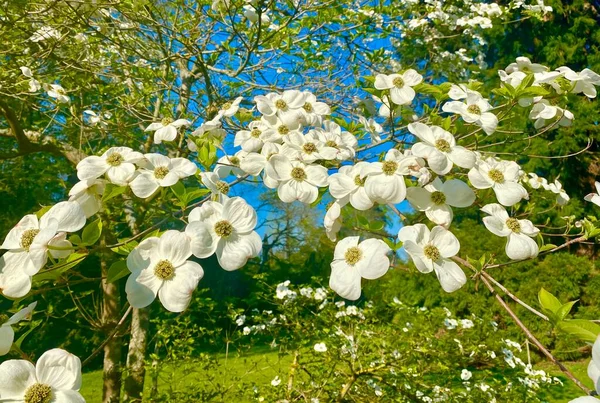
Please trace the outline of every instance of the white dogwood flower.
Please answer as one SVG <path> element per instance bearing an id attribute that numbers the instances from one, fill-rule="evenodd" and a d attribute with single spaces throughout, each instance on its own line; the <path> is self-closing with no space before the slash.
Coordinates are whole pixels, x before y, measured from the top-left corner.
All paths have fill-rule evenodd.
<path id="1" fill-rule="evenodd" d="M 417 269 L 423 273 L 435 272 L 442 287 L 447 292 L 453 292 L 461 288 L 466 282 L 466 276 L 460 267 L 453 261 L 450 258 L 454 256 L 459 252 L 460 246 L 458 239 L 449 231 L 441 226 L 436 226 L 431 231 L 423 224 L 417 224 L 401 228 L 398 235 L 399 240 L 403 242 L 403 247 L 413 261 Z"/>
<path id="2" fill-rule="evenodd" d="M 14 339 L 14 329 L 13 331 L 12 326 L 23 320 L 30 317 L 31 313 L 35 308 L 38 302 L 33 302 L 10 317 L 4 323 L 0 323 L 0 356 L 6 355 L 10 350 L 12 346 Z"/>
<path id="3" fill-rule="evenodd" d="M 366 117 L 360 115 L 359 121 L 363 125 L 364 129 L 368 132 L 371 138 L 371 142 L 374 144 L 381 142 L 381 137 L 380 135 L 383 131 L 383 127 L 372 118 L 367 119 Z"/>
<path id="4" fill-rule="evenodd" d="M 31 287 L 31 276 L 35 275 L 46 264 L 49 252 L 54 258 L 64 258 L 72 253 L 71 244 L 66 238 L 66 232 L 76 232 L 85 225 L 86 219 L 84 212 L 77 203 L 65 201 L 57 204 L 48 210 L 40 219 L 34 214 L 24 216 L 14 228 L 10 230 L 0 248 L 9 250 L 0 257 L 0 290 L 6 297 L 19 298 L 27 294 Z"/>
<path id="5" fill-rule="evenodd" d="M 142 154 L 127 147 L 112 147 L 105 152 L 100 156 L 89 156 L 80 161 L 77 166 L 77 175 L 80 180 L 95 179 L 105 174 L 111 183 L 121 186 L 125 186 L 134 175 L 136 168 L 134 164 L 140 161 L 144 158 Z"/>
<path id="6" fill-rule="evenodd" d="M 383 204 L 397 204 L 404 200 L 406 196 L 406 186 L 404 176 L 410 174 L 413 166 L 419 166 L 418 158 L 408 153 L 403 154 L 398 149 L 392 149 L 387 152 L 383 162 L 375 162 L 363 167 L 362 175 L 366 175 L 365 188 L 366 194 L 370 200 Z"/>
<path id="7" fill-rule="evenodd" d="M 262 133 L 271 127 L 263 121 L 252 121 L 248 126 L 248 130 L 241 130 L 236 133 L 234 141 L 234 146 L 239 147 L 244 151 L 249 152 L 259 152 L 263 146 Z"/>
<path id="8" fill-rule="evenodd" d="M 229 101 L 223 104 L 219 112 L 220 115 L 226 117 L 231 117 L 235 115 L 238 111 L 239 109 L 239 105 L 243 99 L 243 97 L 238 97 L 232 101 Z"/>
<path id="9" fill-rule="evenodd" d="M 343 298 L 351 300 L 357 300 L 361 294 L 361 278 L 372 280 L 382 277 L 388 270 L 390 265 L 390 261 L 387 255 L 392 250 L 384 242 L 378 239 L 367 239 L 359 243 L 359 236 L 351 236 L 343 239 L 336 244 L 333 261 L 330 266 L 332 271 L 329 283 L 330 288 Z"/>
<path id="10" fill-rule="evenodd" d="M 416 187 L 411 187 L 407 189 L 407 199 L 417 210 L 424 211 L 427 217 L 433 222 L 448 228 L 453 218 L 453 212 L 451 207 L 465 208 L 473 204 L 475 200 L 475 195 L 473 191 L 467 184 L 460 180 L 456 179 L 449 180 L 444 183 L 437 177 L 434 181 L 422 188 Z"/>
<path id="11" fill-rule="evenodd" d="M 314 132 L 323 143 L 327 146 L 337 149 L 337 159 L 343 161 L 354 157 L 355 155 L 358 142 L 355 136 L 348 132 L 343 130 L 337 123 L 330 121 L 323 121 L 323 129 L 315 129 Z"/>
<path id="12" fill-rule="evenodd" d="M 506 68 L 506 72 L 510 74 L 518 71 L 526 73 L 541 73 L 547 71 L 549 68 L 540 64 L 532 63 L 530 59 L 526 57 L 521 56 L 516 58 L 516 62 L 509 64 Z"/>
<path id="13" fill-rule="evenodd" d="M 56 99 L 59 103 L 68 103 L 70 102 L 70 98 L 66 95 L 66 91 L 65 90 L 61 85 L 55 84 L 45 84 L 43 85 L 49 97 Z"/>
<path id="14" fill-rule="evenodd" d="M 220 178 L 225 178 L 231 175 L 233 175 L 239 178 L 246 174 L 243 169 L 240 168 L 241 161 L 248 153 L 240 149 L 235 155 L 224 155 L 218 160 L 214 169 L 214 172 L 218 174 Z"/>
<path id="15" fill-rule="evenodd" d="M 69 192 L 69 201 L 78 203 L 84 212 L 87 218 L 92 216 L 102 209 L 102 196 L 104 192 L 106 184 L 106 180 L 102 179 L 86 179 L 79 182 L 72 187 Z"/>
<path id="16" fill-rule="evenodd" d="M 210 190 L 212 194 L 217 196 L 217 200 L 221 200 L 222 196 L 227 196 L 230 190 L 230 186 L 227 182 L 222 180 L 219 175 L 214 172 L 201 172 L 200 175 L 202 183 Z"/>
<path id="17" fill-rule="evenodd" d="M 339 168 L 338 172 L 333 174 L 328 178 L 329 190 L 330 194 L 337 199 L 347 199 L 354 208 L 358 210 L 367 210 L 373 206 L 374 202 L 368 195 L 365 189 L 366 177 L 367 172 L 365 168 L 369 166 L 368 162 L 362 161 L 354 165 L 346 165 Z"/>
<path id="18" fill-rule="evenodd" d="M 561 183 L 556 179 L 553 183 L 548 184 L 547 189 L 548 190 L 556 194 L 557 196 L 557 204 L 562 205 L 563 205 L 567 204 L 570 199 L 570 198 L 566 192 L 563 188 Z"/>
<path id="19" fill-rule="evenodd" d="M 302 120 L 304 124 L 309 125 L 316 126 L 321 124 L 323 117 L 328 115 L 332 112 L 330 108 L 326 103 L 317 101 L 317 99 L 315 95 L 308 91 L 304 91 L 304 103 L 300 111 Z"/>
<path id="20" fill-rule="evenodd" d="M 548 188 L 548 182 L 546 178 L 541 177 L 534 173 L 530 173 L 528 174 L 529 178 L 525 180 L 528 182 L 527 183 L 534 189 L 538 189 L 543 186 L 544 190 Z"/>
<path id="21" fill-rule="evenodd" d="M 318 135 L 316 131 L 312 130 L 305 135 L 298 132 L 293 132 L 286 136 L 284 140 L 285 144 L 296 151 L 300 160 L 306 163 L 312 163 L 318 160 L 331 160 L 336 159 L 338 152 L 337 148 L 327 146 Z"/>
<path id="22" fill-rule="evenodd" d="M 30 79 L 29 82 L 29 92 L 36 92 L 40 90 L 41 86 L 40 82 L 33 77 L 33 74 L 30 68 L 25 66 L 20 67 L 20 68 L 24 76 Z"/>
<path id="23" fill-rule="evenodd" d="M 161 187 L 169 187 L 174 185 L 181 179 L 195 174 L 198 168 L 194 163 L 184 158 L 170 158 L 160 154 L 154 153 L 149 153 L 144 155 L 144 159 L 138 163 L 142 167 L 130 184 L 132 191 L 137 197 L 146 198 L 152 195 Z"/>
<path id="24" fill-rule="evenodd" d="M 528 198 L 528 194 L 524 187 L 518 182 L 520 177 L 519 172 L 520 168 L 516 162 L 500 160 L 490 157 L 484 160 L 481 160 L 469 171 L 468 176 L 471 183 L 476 189 L 485 189 L 492 188 L 500 204 L 507 206 L 511 206 L 522 200 Z"/>
<path id="25" fill-rule="evenodd" d="M 595 182 L 596 193 L 592 193 L 588 194 L 584 197 L 584 200 L 595 204 L 600 207 L 600 182 L 596 181 Z"/>
<path id="26" fill-rule="evenodd" d="M 600 75 L 587 68 L 578 73 L 577 73 L 568 67 L 563 66 L 558 68 L 557 70 L 564 74 L 564 77 L 571 81 L 574 86 L 571 92 L 576 93 L 574 94 L 582 93 L 589 98 L 595 98 L 597 94 L 596 86 L 600 86 Z"/>
<path id="27" fill-rule="evenodd" d="M 454 164 L 460 167 L 470 169 L 475 165 L 476 157 L 474 153 L 461 146 L 456 145 L 456 141 L 453 135 L 449 132 L 437 126 L 428 126 L 419 122 L 408 124 L 408 130 L 422 141 L 414 144 L 411 149 L 414 155 L 426 159 L 431 169 L 439 175 L 445 175 L 451 170 Z"/>
<path id="28" fill-rule="evenodd" d="M 486 205 L 481 210 L 490 215 L 483 218 L 484 224 L 489 231 L 498 236 L 508 238 L 505 250 L 508 257 L 513 260 L 521 260 L 536 257 L 539 251 L 538 245 L 532 238 L 536 237 L 539 231 L 529 220 L 520 220 L 509 216 L 505 208 L 499 204 L 495 203 Z"/>
<path id="29" fill-rule="evenodd" d="M 413 88 L 415 86 L 422 82 L 423 78 L 419 73 L 412 69 L 410 69 L 402 74 L 393 74 L 389 75 L 381 74 L 376 74 L 374 88 L 381 90 L 389 90 L 392 102 L 397 105 L 406 105 L 412 102 L 416 94 Z"/>
<path id="30" fill-rule="evenodd" d="M 478 93 L 469 93 L 465 101 L 466 102 L 456 101 L 450 101 L 445 103 L 442 108 L 443 111 L 453 113 L 460 114 L 464 121 L 468 123 L 473 123 L 481 127 L 486 134 L 490 135 L 494 133 L 498 124 L 498 120 L 495 114 L 489 111 L 493 107 Z"/>
<path id="31" fill-rule="evenodd" d="M 554 128 L 571 126 L 574 117 L 573 113 L 567 110 L 551 104 L 546 100 L 542 100 L 534 105 L 529 114 L 529 119 L 535 120 L 534 127 L 538 129 L 549 125 L 548 120 L 551 120 Z"/>
<path id="32" fill-rule="evenodd" d="M 338 233 L 342 226 L 341 212 L 341 208 L 348 203 L 346 199 L 342 200 L 337 200 L 331 204 L 326 213 L 324 217 L 324 225 L 326 232 L 327 237 L 332 241 L 336 241 Z"/>
<path id="33" fill-rule="evenodd" d="M 297 90 L 286 90 L 282 94 L 274 93 L 270 93 L 264 96 L 259 95 L 254 98 L 258 111 L 265 116 L 272 116 L 276 115 L 280 117 L 291 114 L 295 114 L 296 115 L 300 113 L 300 108 L 302 108 L 305 102 L 305 94 Z"/>
<path id="34" fill-rule="evenodd" d="M 257 257 L 262 247 L 261 237 L 254 231 L 257 221 L 256 211 L 240 197 L 226 198 L 223 203 L 209 201 L 191 211 L 188 218 L 189 222 L 185 232 L 190 239 L 192 253 L 199 258 L 205 258 L 215 254 L 220 266 L 224 269 L 229 271 L 236 270 L 244 266 L 249 258 Z"/>
<path id="35" fill-rule="evenodd" d="M 0 364 L 0 399 L 5 402 L 22 403 L 48 403 L 52 402 L 79 403 L 85 403 L 85 399 L 79 393 L 82 383 L 80 358 L 61 349 L 52 349 L 41 355 L 35 366 L 30 362 L 25 360 L 8 360 Z"/>
<path id="36" fill-rule="evenodd" d="M 33 42 L 39 42 L 52 38 L 59 39 L 61 36 L 60 32 L 53 28 L 49 26 L 44 26 L 37 30 L 33 35 L 29 37 L 29 40 Z"/>
<path id="37" fill-rule="evenodd" d="M 176 139 L 177 135 L 178 128 L 184 126 L 188 126 L 192 123 L 185 119 L 180 119 L 174 120 L 168 117 L 163 119 L 159 122 L 151 123 L 144 131 L 154 131 L 154 144 L 160 144 L 164 141 L 172 141 Z"/>
<path id="38" fill-rule="evenodd" d="M 286 203 L 290 203 L 296 200 L 309 204 L 315 201 L 318 196 L 318 188 L 327 186 L 327 178 L 328 180 L 327 168 L 320 165 L 308 165 L 298 161 L 291 161 L 283 155 L 278 154 L 271 157 L 265 169 L 265 173 L 270 177 L 277 181 L 278 185 L 277 189 L 279 198 Z"/>
<path id="39" fill-rule="evenodd" d="M 127 267 L 132 273 L 127 280 L 126 287 L 127 299 L 133 308 L 143 308 L 151 304 L 158 295 L 161 304 L 168 310 L 172 312 L 183 312 L 190 303 L 192 294 L 204 274 L 202 267 L 198 263 L 187 260 L 192 254 L 190 239 L 184 233 L 173 230 L 168 230 L 159 237 L 150 237 L 141 242 L 127 257 Z"/>
<path id="40" fill-rule="evenodd" d="M 281 117 L 275 115 L 269 116 L 262 116 L 261 121 L 268 127 L 261 133 L 261 140 L 266 143 L 267 142 L 282 143 L 287 135 L 296 132 L 300 133 L 301 127 L 298 117 L 294 114 L 288 114 Z"/>

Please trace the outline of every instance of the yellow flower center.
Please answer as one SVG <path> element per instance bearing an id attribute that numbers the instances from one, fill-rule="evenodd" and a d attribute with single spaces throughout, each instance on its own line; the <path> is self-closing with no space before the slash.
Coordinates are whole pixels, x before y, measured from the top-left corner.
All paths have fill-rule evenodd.
<path id="1" fill-rule="evenodd" d="M 406 85 L 401 77 L 395 77 L 393 81 L 393 85 L 397 88 L 402 88 Z"/>
<path id="2" fill-rule="evenodd" d="M 219 237 L 226 238 L 230 236 L 233 233 L 234 229 L 231 223 L 225 220 L 224 220 L 217 222 L 214 227 L 215 232 Z"/>
<path id="3" fill-rule="evenodd" d="M 510 218 L 506 220 L 506 224 L 509 229 L 513 232 L 515 233 L 519 233 L 521 232 L 521 228 L 520 224 L 516 218 Z"/>
<path id="4" fill-rule="evenodd" d="M 435 147 L 440 151 L 445 152 L 449 152 L 451 148 L 449 142 L 443 139 L 439 139 L 435 141 Z"/>
<path id="5" fill-rule="evenodd" d="M 278 127 L 278 130 L 279 134 L 283 135 L 287 135 L 288 134 L 290 130 L 289 129 L 286 125 L 282 125 Z"/>
<path id="6" fill-rule="evenodd" d="M 361 178 L 360 175 L 356 175 L 354 179 L 354 181 L 355 185 L 360 186 L 364 186 L 366 181 L 366 176 L 365 178 Z"/>
<path id="7" fill-rule="evenodd" d="M 446 196 L 443 192 L 437 191 L 435 191 L 431 193 L 431 201 L 436 205 L 441 205 L 445 204 L 446 200 Z"/>
<path id="8" fill-rule="evenodd" d="M 501 183 L 504 182 L 504 177 L 503 173 L 499 170 L 494 168 L 494 169 L 489 170 L 488 175 L 490 179 L 497 183 Z"/>
<path id="9" fill-rule="evenodd" d="M 170 261 L 166 260 L 160 260 L 154 268 L 154 273 L 156 277 L 162 280 L 168 280 L 172 279 L 175 273 L 175 268 Z"/>
<path id="10" fill-rule="evenodd" d="M 170 124 L 174 121 L 173 119 L 169 117 L 166 117 L 161 120 L 161 124 L 164 126 L 166 126 Z"/>
<path id="11" fill-rule="evenodd" d="M 398 168 L 398 163 L 394 161 L 384 161 L 382 165 L 382 170 L 385 175 L 389 176 L 394 175 L 396 171 Z"/>
<path id="12" fill-rule="evenodd" d="M 326 146 L 334 148 L 338 148 L 338 144 L 334 141 L 332 140 L 328 140 L 325 144 Z"/>
<path id="13" fill-rule="evenodd" d="M 474 114 L 481 115 L 481 110 L 478 105 L 473 104 L 468 106 L 467 109 L 468 112 Z"/>
<path id="14" fill-rule="evenodd" d="M 353 266 L 357 263 L 362 259 L 363 255 L 362 251 L 357 247 L 352 247 L 348 249 L 347 250 L 344 256 L 345 260 L 348 265 Z"/>
<path id="15" fill-rule="evenodd" d="M 285 109 L 287 107 L 287 103 L 282 99 L 278 99 L 275 103 L 275 107 L 279 109 Z"/>
<path id="16" fill-rule="evenodd" d="M 166 177 L 169 172 L 169 170 L 167 167 L 161 166 L 160 167 L 156 167 L 154 170 L 154 176 L 158 179 L 162 179 Z"/>
<path id="17" fill-rule="evenodd" d="M 261 134 L 261 130 L 260 130 L 256 128 L 250 132 L 251 137 L 256 138 L 258 138 Z"/>
<path id="18" fill-rule="evenodd" d="M 34 239 L 40 231 L 39 229 L 31 229 L 24 231 L 21 237 L 20 243 L 21 247 L 27 250 L 29 250 L 30 247 L 33 242 Z"/>
<path id="19" fill-rule="evenodd" d="M 239 166 L 240 162 L 240 159 L 236 156 L 230 156 L 232 157 L 228 157 L 228 159 L 231 165 L 238 166 Z"/>
<path id="20" fill-rule="evenodd" d="M 218 191 L 223 194 L 227 194 L 229 193 L 230 187 L 228 183 L 223 181 L 217 181 L 215 185 Z"/>
<path id="21" fill-rule="evenodd" d="M 225 110 L 229 110 L 227 109 L 231 108 L 232 104 L 231 102 L 226 102 L 226 103 L 222 105 L 222 109 Z"/>
<path id="22" fill-rule="evenodd" d="M 46 384 L 35 383 L 27 389 L 23 398 L 25 403 L 49 403 L 52 398 L 52 388 Z"/>
<path id="23" fill-rule="evenodd" d="M 311 103 L 307 102 L 303 105 L 303 109 L 307 112 L 309 113 L 313 112 L 313 107 Z"/>
<path id="24" fill-rule="evenodd" d="M 292 179 L 297 180 L 295 181 L 301 182 L 307 179 L 307 176 L 303 168 L 298 167 L 294 167 L 292 170 L 290 176 L 291 174 Z"/>
<path id="25" fill-rule="evenodd" d="M 109 156 L 108 156 L 106 160 L 107 164 L 108 164 L 115 167 L 121 165 L 124 160 L 123 156 L 119 153 L 114 152 Z"/>
<path id="26" fill-rule="evenodd" d="M 303 149 L 305 153 L 310 154 L 317 151 L 317 148 L 315 144 L 313 143 L 306 143 L 303 145 Z"/>
<path id="27" fill-rule="evenodd" d="M 433 261 L 438 261 L 436 260 L 440 259 L 441 255 L 438 248 L 434 245 L 428 244 L 423 249 L 424 256 Z"/>

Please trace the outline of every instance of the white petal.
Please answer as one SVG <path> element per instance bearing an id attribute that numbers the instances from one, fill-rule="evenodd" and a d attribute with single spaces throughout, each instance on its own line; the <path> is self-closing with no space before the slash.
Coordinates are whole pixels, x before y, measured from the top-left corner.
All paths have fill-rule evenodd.
<path id="1" fill-rule="evenodd" d="M 431 200 L 431 192 L 423 188 L 415 187 L 411 187 L 407 189 L 407 199 L 417 210 L 424 211 L 430 208 L 433 204 Z"/>
<path id="2" fill-rule="evenodd" d="M 332 270 L 329 282 L 330 288 L 336 292 L 340 296 L 346 299 L 353 300 L 359 299 L 361 294 L 361 276 L 357 269 L 348 265 L 342 260 L 336 260 L 331 263 L 331 268 Z"/>
<path id="3" fill-rule="evenodd" d="M 56 389 L 77 390 L 81 389 L 81 364 L 80 359 L 64 350 L 56 348 L 45 352 L 38 360 L 36 364 L 36 374 L 39 382 L 51 386 Z"/>
<path id="4" fill-rule="evenodd" d="M 356 188 L 356 184 L 354 183 L 354 179 L 344 174 L 340 173 L 335 173 L 328 178 L 329 190 L 330 193 L 334 198 L 339 199 L 346 197 L 349 194 Z"/>
<path id="5" fill-rule="evenodd" d="M 5 324 L 0 327 L 0 356 L 6 355 L 10 350 L 12 346 L 14 339 L 14 331 L 10 325 Z M 2 396 L 1 392 L 0 396 Z"/>
<path id="6" fill-rule="evenodd" d="M 192 295 L 204 273 L 202 267 L 197 263 L 191 261 L 187 261 L 182 265 L 176 268 L 175 275 L 171 280 L 165 281 L 158 293 L 159 298 L 162 304 L 168 311 L 175 312 L 182 312 L 187 308 L 191 300 Z"/>
<path id="7" fill-rule="evenodd" d="M 24 216 L 9 232 L 6 237 L 5 240 L 0 247 L 0 249 L 21 249 L 20 243 L 23 232 L 29 229 L 39 229 L 39 223 L 36 214 L 30 214 Z"/>
<path id="8" fill-rule="evenodd" d="M 442 257 L 447 258 L 454 256 L 459 252 L 460 246 L 458 239 L 451 232 L 444 228 L 440 226 L 435 226 L 431 231 L 431 237 L 430 239 L 432 244 L 437 247 Z"/>
<path id="9" fill-rule="evenodd" d="M 496 235 L 501 237 L 505 237 L 509 236 L 512 232 L 506 225 L 506 220 L 503 220 L 495 216 L 489 216 L 483 218 L 484 225 L 489 231 Z"/>
<path id="10" fill-rule="evenodd" d="M 185 158 L 173 158 L 171 161 L 171 170 L 177 174 L 179 178 L 182 178 L 194 175 L 197 172 L 198 168 L 194 163 Z"/>
<path id="11" fill-rule="evenodd" d="M 403 246 L 405 250 L 409 255 L 412 258 L 413 262 L 418 270 L 423 273 L 430 273 L 433 269 L 433 264 L 431 260 L 424 257 L 423 248 L 410 239 L 404 242 Z"/>
<path id="12" fill-rule="evenodd" d="M 435 264 L 434 267 L 436 274 L 441 285 L 444 290 L 449 293 L 453 292 L 461 288 L 465 284 L 467 280 L 465 275 L 463 271 L 456 263 L 452 261 L 447 259 L 443 259 L 441 265 Z"/>
<path id="13" fill-rule="evenodd" d="M 128 182 L 133 176 L 135 172 L 135 166 L 131 163 L 122 163 L 121 165 L 114 167 L 110 167 L 107 171 L 107 176 L 111 183 L 121 186 L 125 186 Z"/>
<path id="14" fill-rule="evenodd" d="M 28 266 L 31 273 L 33 270 L 32 264 L 30 263 L 26 252 L 22 252 L 16 253 L 8 252 L 0 257 L 0 290 L 4 296 L 11 298 L 20 298 L 25 296 L 31 290 L 31 277 L 25 271 Z"/>
<path id="15" fill-rule="evenodd" d="M 273 155 L 270 159 L 267 165 L 266 170 L 267 174 L 271 177 L 279 181 L 290 180 L 293 167 L 288 158 L 282 155 Z"/>
<path id="16" fill-rule="evenodd" d="M 78 203 L 65 201 L 66 202 L 59 202 L 48 210 L 40 219 L 40 229 L 47 227 L 50 219 L 57 219 L 57 225 L 56 232 L 75 232 L 82 228 L 85 224 L 86 220 L 85 214 Z"/>
<path id="17" fill-rule="evenodd" d="M 77 175 L 80 180 L 90 179 L 94 179 L 99 177 L 105 173 L 108 169 L 110 167 L 103 158 L 96 156 L 89 156 L 80 161 L 77 165 Z"/>
<path id="18" fill-rule="evenodd" d="M 439 175 L 445 175 L 451 170 L 453 165 L 446 154 L 443 153 L 436 149 L 432 149 L 434 150 L 430 150 L 429 154 L 426 159 L 432 171 L 433 171 Z"/>
<path id="19" fill-rule="evenodd" d="M 494 191 L 499 202 L 501 204 L 505 206 L 511 206 L 517 203 L 528 196 L 528 194 L 526 190 L 523 186 L 516 182 L 509 182 L 507 181 L 503 183 L 497 183 L 494 187 Z"/>
<path id="20" fill-rule="evenodd" d="M 430 236 L 430 232 L 426 225 L 418 223 L 411 226 L 406 226 L 401 228 L 398 235 L 399 240 L 403 242 L 410 240 L 418 244 L 423 244 L 429 242 Z"/>
<path id="21" fill-rule="evenodd" d="M 162 282 L 152 273 L 153 267 L 142 271 L 132 273 L 128 278 L 126 284 L 126 289 L 127 299 L 133 308 L 144 308 L 151 304 L 154 300 L 162 284 Z"/>
<path id="22" fill-rule="evenodd" d="M 537 243 L 531 238 L 523 234 L 511 233 L 508 237 L 508 242 L 507 242 L 505 250 L 508 257 L 513 260 L 522 260 L 535 257 L 538 253 L 539 249 Z"/>
<path id="23" fill-rule="evenodd" d="M 17 323 L 22 320 L 26 319 L 33 311 L 37 305 L 37 301 L 30 304 L 26 307 L 22 309 L 9 318 L 10 319 L 5 322 L 5 325 L 12 325 Z"/>
<path id="24" fill-rule="evenodd" d="M 448 227 L 451 223 L 453 219 L 453 211 L 448 205 L 444 204 L 442 205 L 432 205 L 431 208 L 425 211 L 426 216 L 434 223 L 445 227 Z"/>
<path id="25" fill-rule="evenodd" d="M 493 184 L 490 179 L 483 175 L 477 167 L 475 167 L 469 170 L 468 176 L 471 183 L 475 188 L 480 189 L 485 189 L 492 188 Z"/>
<path id="26" fill-rule="evenodd" d="M 416 94 L 414 90 L 410 86 L 406 86 L 402 88 L 395 88 L 395 87 L 390 90 L 390 96 L 393 102 L 398 105 L 403 105 L 410 104 L 413 100 Z"/>
<path id="27" fill-rule="evenodd" d="M 490 135 L 494 133 L 496 129 L 498 124 L 498 120 L 496 116 L 492 113 L 491 112 L 487 112 L 482 114 L 479 120 L 484 131 L 487 135 Z"/>
<path id="28" fill-rule="evenodd" d="M 158 245 L 159 237 L 151 237 L 144 240 L 138 245 L 134 249 L 128 256 L 126 261 L 128 269 L 132 272 L 139 272 L 143 270 L 148 268 L 151 262 L 151 257 L 154 252 L 158 249 Z"/>
<path id="29" fill-rule="evenodd" d="M 151 172 L 146 171 L 139 174 L 135 178 L 130 184 L 133 193 L 138 197 L 142 198 L 146 198 L 154 194 L 160 187 L 158 182 L 154 176 Z"/>
<path id="30" fill-rule="evenodd" d="M 161 236 L 158 243 L 159 253 L 160 258 L 168 260 L 173 266 L 177 267 L 183 264 L 192 254 L 191 249 L 190 240 L 187 235 L 179 231 L 173 230 L 169 230 L 164 233 Z"/>
<path id="31" fill-rule="evenodd" d="M 188 224 L 185 230 L 186 235 L 191 239 L 191 250 L 194 255 L 199 258 L 206 258 L 215 253 L 219 238 L 215 236 L 209 225 L 204 222 L 198 221 L 193 221 Z"/>
<path id="32" fill-rule="evenodd" d="M 154 134 L 154 143 L 157 144 L 161 144 L 163 140 L 164 141 L 172 141 L 176 139 L 177 135 L 177 129 L 171 125 L 167 125 L 157 130 Z"/>
<path id="33" fill-rule="evenodd" d="M 262 241 L 259 235 L 255 232 L 251 232 L 250 234 L 244 235 L 231 235 L 227 240 L 221 239 L 219 242 L 216 253 L 219 264 L 224 270 L 231 271 L 236 270 L 245 265 L 248 259 L 258 255 L 262 247 Z"/>
<path id="34" fill-rule="evenodd" d="M 223 219 L 230 222 L 238 233 L 243 234 L 253 231 L 257 223 L 257 216 L 256 212 L 245 200 L 240 197 L 232 197 L 223 204 Z"/>
<path id="35" fill-rule="evenodd" d="M 386 243 L 378 239 L 367 239 L 359 244 L 359 247 L 363 254 L 362 259 L 356 264 L 356 268 L 363 278 L 371 280 L 376 279 L 384 275 L 388 270 L 390 266 L 390 260 L 386 255 L 392 251 Z"/>
<path id="36" fill-rule="evenodd" d="M 471 188 L 464 182 L 456 179 L 452 179 L 445 182 L 442 187 L 442 191 L 446 197 L 446 203 L 451 206 L 455 207 L 464 208 L 471 206 L 475 200 L 475 194 Z"/>
<path id="37" fill-rule="evenodd" d="M 74 390 L 57 390 L 53 392 L 54 396 L 52 403 L 85 403 L 85 400 L 79 392 Z"/>
<path id="38" fill-rule="evenodd" d="M 454 146 L 447 155 L 450 160 L 455 164 L 460 167 L 468 169 L 472 169 L 476 162 L 476 155 L 471 151 L 461 146 Z"/>
<path id="39" fill-rule="evenodd" d="M 381 175 L 369 176 L 366 181 L 365 185 L 365 189 L 369 198 L 382 204 L 386 204 L 390 203 L 395 204 L 399 203 L 405 199 L 406 195 L 406 186 L 404 181 L 404 177 L 397 175 L 388 176 L 383 174 Z"/>
<path id="40" fill-rule="evenodd" d="M 28 387 L 36 383 L 35 366 L 31 363 L 24 360 L 8 360 L 0 364 L 0 381 L 1 389 L 0 396 L 3 401 L 14 403 L 23 401 L 24 394 Z"/>
<path id="41" fill-rule="evenodd" d="M 349 200 L 351 204 L 355 209 L 363 211 L 369 209 L 373 206 L 374 202 L 369 198 L 364 187 L 361 187 L 354 192 L 354 193 L 350 195 L 350 199 Z"/>

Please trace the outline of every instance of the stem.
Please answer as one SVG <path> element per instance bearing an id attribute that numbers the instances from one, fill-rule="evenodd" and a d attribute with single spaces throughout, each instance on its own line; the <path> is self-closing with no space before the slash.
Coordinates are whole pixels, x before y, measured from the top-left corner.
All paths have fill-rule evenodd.
<path id="1" fill-rule="evenodd" d="M 86 358 L 82 363 L 82 367 L 89 363 L 91 359 L 92 359 L 103 349 L 106 344 L 110 342 L 113 337 L 115 336 L 119 329 L 131 312 L 133 308 L 130 306 L 127 310 L 110 335 L 105 339 L 101 345 L 97 347 L 97 349 L 93 351 L 91 355 Z"/>

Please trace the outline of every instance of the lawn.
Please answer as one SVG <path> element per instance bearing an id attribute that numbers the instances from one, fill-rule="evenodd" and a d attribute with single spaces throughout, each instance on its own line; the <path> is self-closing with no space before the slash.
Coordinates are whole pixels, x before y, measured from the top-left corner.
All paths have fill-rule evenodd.
<path id="1" fill-rule="evenodd" d="M 197 385 L 209 390 L 219 384 L 224 385 L 231 385 L 230 392 L 234 392 L 239 380 L 244 379 L 247 383 L 249 379 L 257 384 L 266 385 L 278 374 L 284 380 L 292 358 L 286 356 L 282 357 L 275 351 L 259 350 L 244 356 L 232 355 L 226 358 L 224 354 L 220 354 L 211 356 L 216 366 L 205 368 L 198 364 L 191 362 L 180 364 L 175 369 L 173 365 L 167 365 L 158 381 L 159 390 L 164 392 L 170 389 L 172 392 L 183 391 L 191 385 Z M 543 396 L 551 403 L 566 403 L 574 398 L 583 395 L 581 391 L 570 381 L 550 362 L 541 362 L 536 367 L 560 378 L 565 386 L 553 386 L 551 394 Z M 95 371 L 83 374 L 83 385 L 81 392 L 88 403 L 100 403 L 102 390 L 102 371 Z M 589 387 L 593 388 L 592 382 L 587 376 L 587 370 L 588 360 L 578 362 L 565 362 L 566 366 Z M 146 383 L 145 393 L 149 395 L 152 382 L 148 374 Z M 230 401 L 227 394 L 217 396 L 216 401 Z M 236 403 L 244 403 L 236 399 Z"/>

